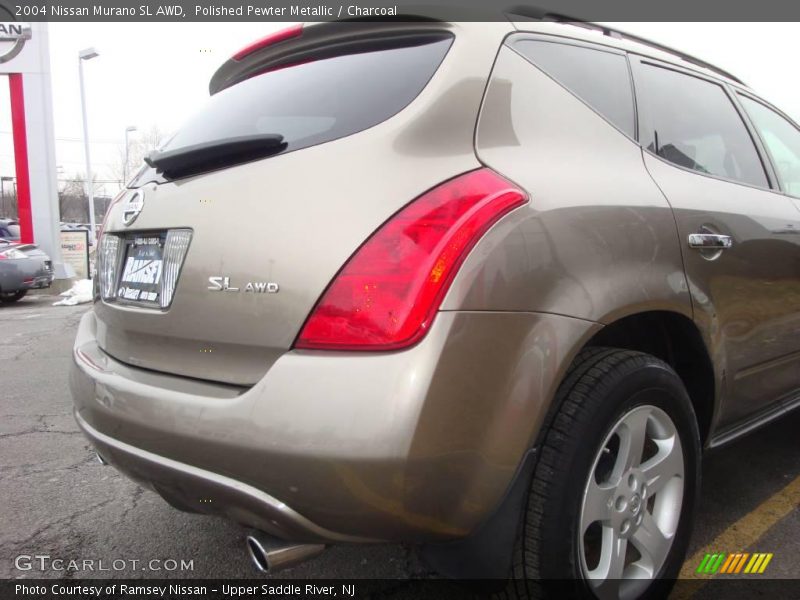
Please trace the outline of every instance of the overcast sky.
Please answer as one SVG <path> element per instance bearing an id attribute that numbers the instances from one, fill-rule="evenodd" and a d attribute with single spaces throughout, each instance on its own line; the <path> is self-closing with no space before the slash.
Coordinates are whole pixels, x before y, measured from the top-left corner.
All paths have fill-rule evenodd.
<path id="1" fill-rule="evenodd" d="M 149 23 L 145 31 L 138 23 L 50 23 L 49 28 L 57 161 L 65 178 L 84 172 L 77 54 L 80 49 L 93 45 L 101 55 L 85 64 L 86 85 L 93 167 L 100 179 L 110 179 L 119 160 L 126 126 L 133 125 L 143 130 L 155 125 L 165 131 L 172 131 L 208 97 L 208 79 L 220 64 L 249 41 L 290 23 L 252 23 L 228 24 L 194 23 Z M 621 23 L 612 25 L 688 52 L 732 72 L 763 96 L 800 121 L 800 88 L 797 84 L 795 62 L 800 53 L 800 25 L 793 23 Z M 0 175 L 14 174 L 7 83 L 0 86 Z"/>

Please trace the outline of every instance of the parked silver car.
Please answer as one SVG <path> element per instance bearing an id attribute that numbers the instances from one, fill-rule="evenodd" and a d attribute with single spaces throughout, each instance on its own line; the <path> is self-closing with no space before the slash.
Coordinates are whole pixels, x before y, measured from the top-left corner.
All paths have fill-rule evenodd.
<path id="1" fill-rule="evenodd" d="M 5 303 L 17 302 L 27 294 L 28 290 L 46 288 L 52 284 L 54 277 L 52 262 L 49 256 L 34 244 L 22 244 L 0 238 L 0 302 Z"/>
<path id="2" fill-rule="evenodd" d="M 733 76 L 693 57 L 598 27 L 536 21 L 463 24 L 419 21 L 321 24 L 291 29 L 248 46 L 221 66 L 210 82 L 211 100 L 147 164 L 112 205 L 99 246 L 97 299 L 76 334 L 71 384 L 77 421 L 102 458 L 181 509 L 225 516 L 256 530 L 247 540 L 253 560 L 262 569 L 284 566 L 336 543 L 408 542 L 419 546 L 425 559 L 446 575 L 541 580 L 507 587 L 515 597 L 546 591 L 551 580 L 562 595 L 610 598 L 664 595 L 682 567 L 699 487 L 701 449 L 720 446 L 800 405 L 800 134 L 795 123 Z M 220 238 L 220 223 L 236 223 L 237 236 Z"/>

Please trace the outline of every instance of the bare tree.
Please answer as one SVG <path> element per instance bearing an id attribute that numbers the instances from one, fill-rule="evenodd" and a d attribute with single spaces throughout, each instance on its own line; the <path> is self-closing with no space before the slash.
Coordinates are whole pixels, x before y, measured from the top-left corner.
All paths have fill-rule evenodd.
<path id="1" fill-rule="evenodd" d="M 0 198 L 1 202 L 0 207 L 0 215 L 4 218 L 10 218 L 14 219 L 18 218 L 18 205 L 16 191 L 16 185 L 3 188 L 3 192 Z"/>
<path id="2" fill-rule="evenodd" d="M 62 188 L 59 192 L 59 206 L 61 220 L 67 222 L 78 222 L 85 223 L 89 222 L 89 214 L 88 199 L 86 191 L 85 178 L 84 173 L 76 173 L 72 178 L 65 180 Z M 97 202 L 102 197 L 99 193 L 103 186 L 97 182 L 95 174 L 93 180 L 93 189 L 95 197 L 95 214 L 96 220 L 100 221 L 105 213 L 106 206 L 104 202 Z"/>
<path id="3" fill-rule="evenodd" d="M 124 180 L 127 173 L 128 179 L 136 173 L 143 162 L 145 156 L 160 146 L 166 139 L 166 133 L 154 124 L 130 136 L 127 157 L 127 169 L 126 166 L 126 149 L 122 143 L 118 150 L 118 158 L 117 163 L 112 169 L 114 179 Z"/>

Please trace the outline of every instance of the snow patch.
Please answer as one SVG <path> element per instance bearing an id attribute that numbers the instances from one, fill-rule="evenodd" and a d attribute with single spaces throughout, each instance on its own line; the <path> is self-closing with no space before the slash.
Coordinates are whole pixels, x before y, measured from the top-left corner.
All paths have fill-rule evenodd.
<path id="1" fill-rule="evenodd" d="M 72 306 L 84 303 L 92 302 L 93 298 L 93 286 L 91 278 L 76 281 L 73 285 L 72 288 L 59 294 L 64 298 L 52 304 L 54 306 Z"/>

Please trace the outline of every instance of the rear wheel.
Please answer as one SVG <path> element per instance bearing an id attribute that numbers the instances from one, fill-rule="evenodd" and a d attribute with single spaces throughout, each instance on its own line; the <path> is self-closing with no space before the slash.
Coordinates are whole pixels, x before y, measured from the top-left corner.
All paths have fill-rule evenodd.
<path id="1" fill-rule="evenodd" d="M 0 292 L 0 302 L 5 303 L 13 303 L 18 301 L 24 297 L 27 293 L 27 290 L 19 290 L 15 292 Z"/>
<path id="2" fill-rule="evenodd" d="M 652 356 L 637 352 L 604 348 L 588 348 L 578 355 L 555 397 L 558 408 L 540 444 L 540 453 L 515 547 L 510 595 L 520 597 L 571 596 L 608 599 L 665 596 L 679 571 L 687 549 L 699 480 L 700 436 L 691 403 L 679 377 L 667 364 Z"/>

